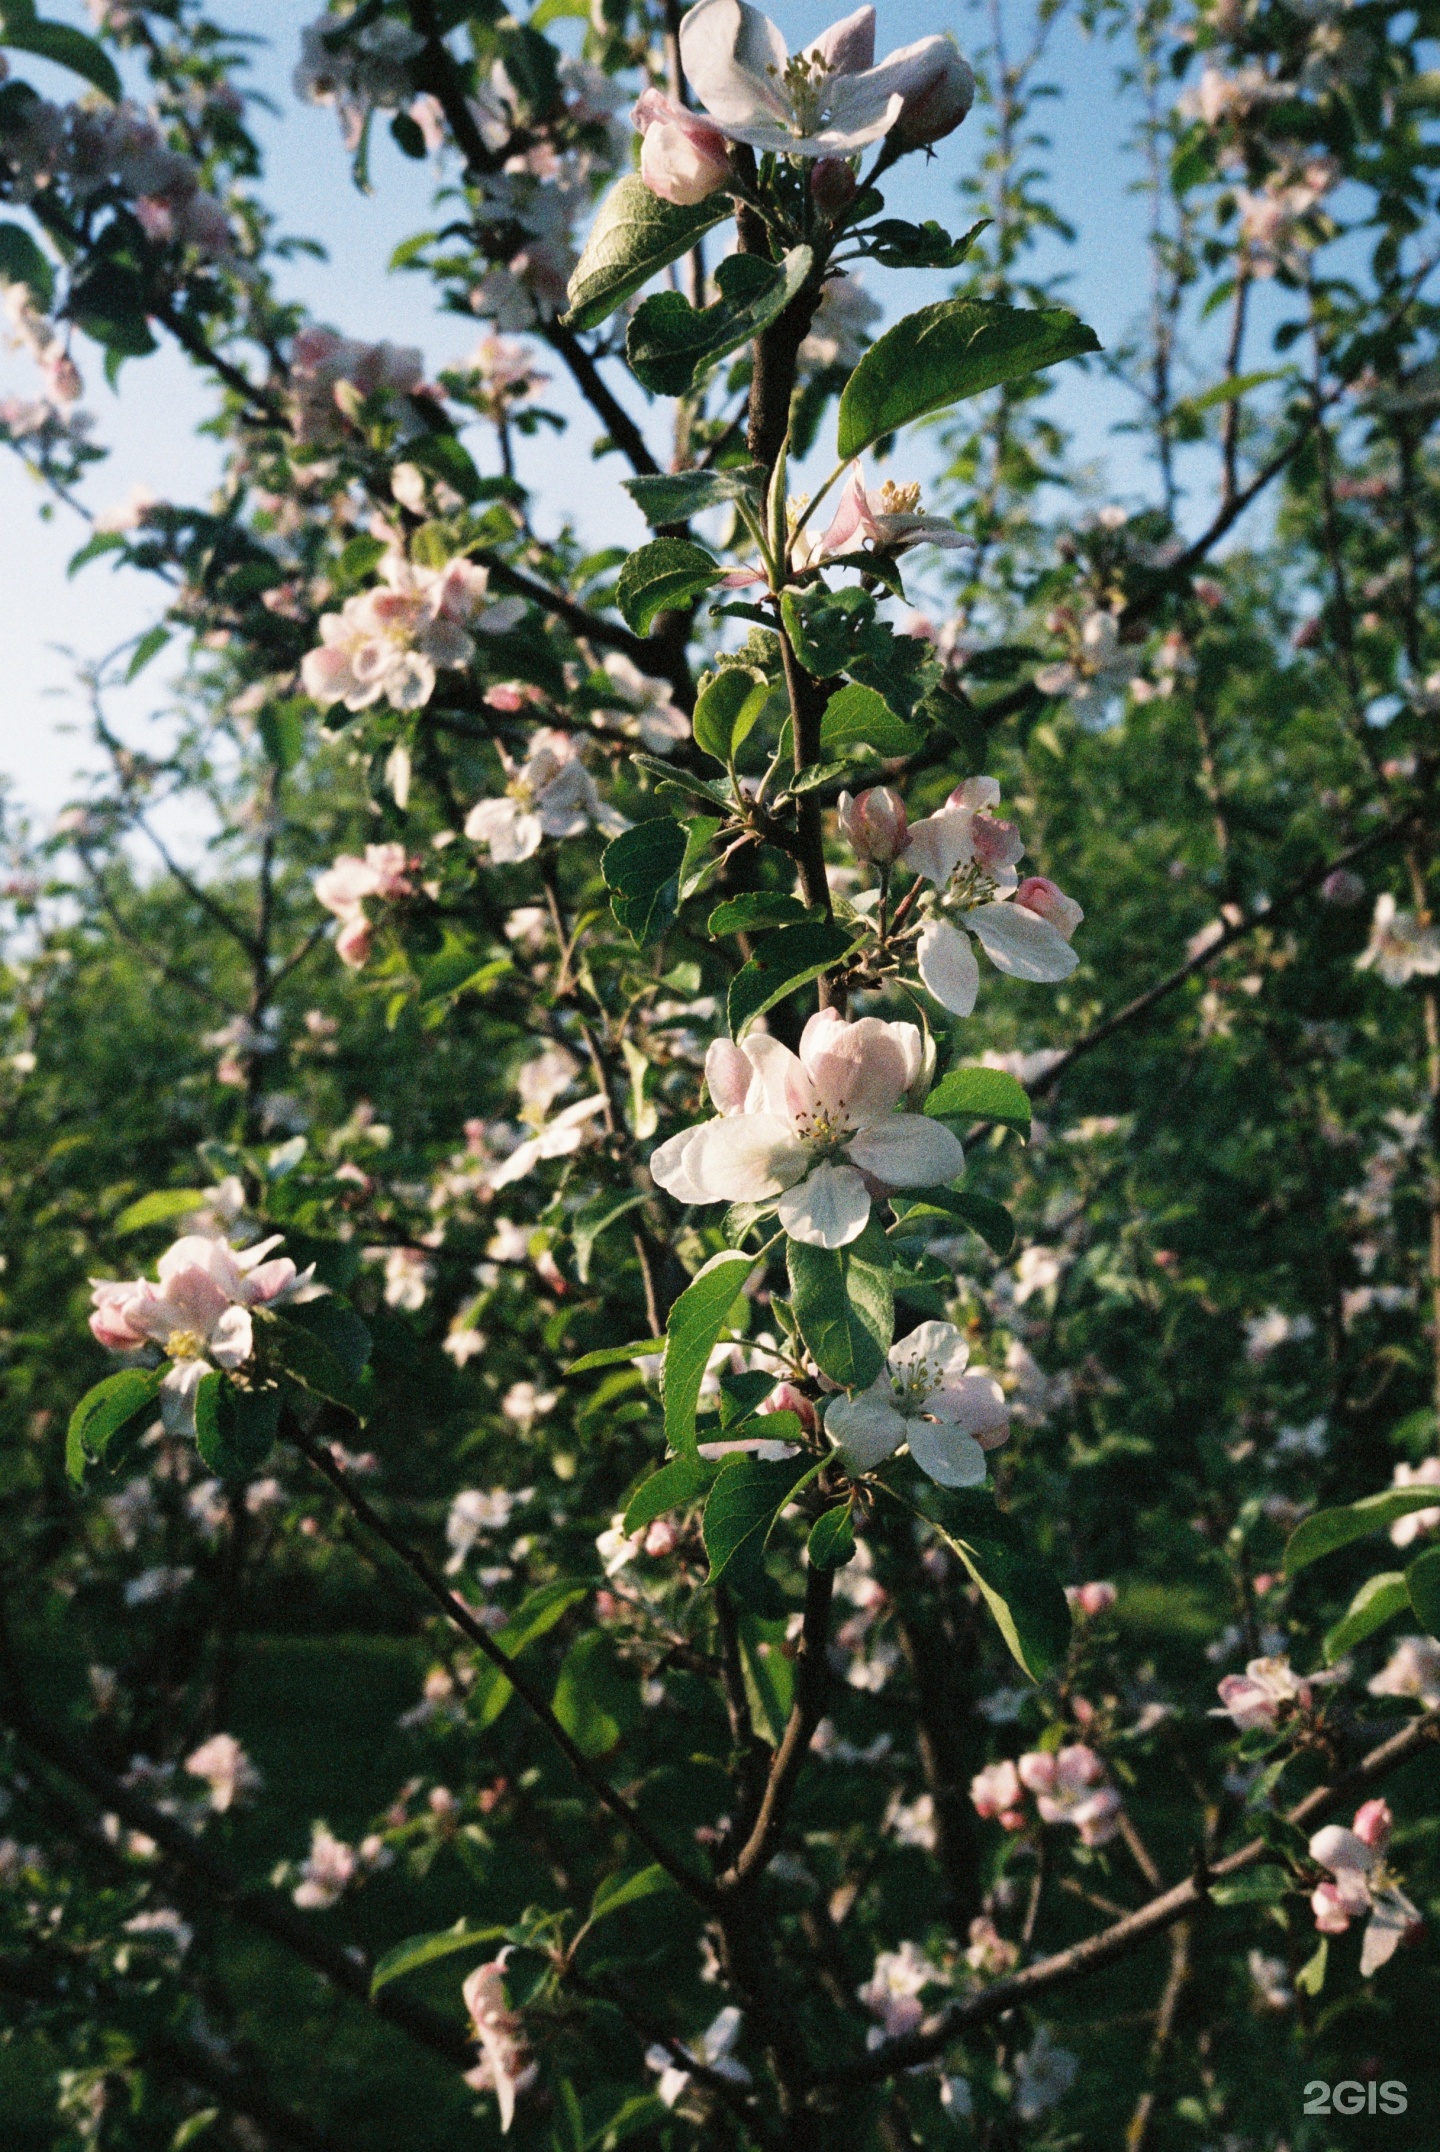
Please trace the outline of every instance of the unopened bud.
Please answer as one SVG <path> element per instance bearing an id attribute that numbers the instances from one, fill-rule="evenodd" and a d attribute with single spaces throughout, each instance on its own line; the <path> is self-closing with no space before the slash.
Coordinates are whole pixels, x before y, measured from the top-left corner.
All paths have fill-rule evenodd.
<path id="1" fill-rule="evenodd" d="M 687 207 L 699 203 L 727 184 L 732 175 L 728 141 L 717 129 L 695 113 L 653 89 L 644 92 L 634 108 L 631 119 L 643 135 L 640 175 L 653 194 L 673 205 Z"/>
<path id="2" fill-rule="evenodd" d="M 678 1542 L 678 1533 L 674 1524 L 668 1519 L 658 1519 L 649 1526 L 643 1544 L 643 1550 L 646 1555 L 657 1558 L 666 1556 L 673 1552 Z"/>
<path id="3" fill-rule="evenodd" d="M 1046 877 L 1029 877 L 1016 889 L 1014 901 L 1047 920 L 1068 942 L 1085 915 L 1080 905 Z"/>
<path id="4" fill-rule="evenodd" d="M 918 79 L 905 93 L 901 113 L 888 138 L 906 152 L 932 145 L 959 126 L 973 105 L 975 86 L 974 73 L 948 35 L 924 41 L 930 50 L 916 54 Z"/>
<path id="5" fill-rule="evenodd" d="M 905 848 L 909 836 L 905 806 L 899 795 L 890 787 L 876 787 L 854 798 L 843 792 L 837 805 L 840 825 L 857 858 L 881 865 L 890 865 Z"/>
<path id="6" fill-rule="evenodd" d="M 1321 899 L 1328 904 L 1344 908 L 1352 907 L 1362 901 L 1365 895 L 1365 884 L 1359 876 L 1347 869 L 1339 868 L 1327 875 L 1320 886 Z"/>
<path id="7" fill-rule="evenodd" d="M 804 1430 L 813 1435 L 818 1430 L 818 1421 L 814 1404 L 793 1384 L 781 1381 L 757 1409 L 757 1416 L 787 1411 L 795 1414 Z"/>
<path id="8" fill-rule="evenodd" d="M 827 157 L 816 160 L 811 169 L 810 184 L 811 195 L 817 209 L 828 218 L 833 219 L 842 214 L 856 198 L 859 183 L 851 165 L 843 158 Z"/>

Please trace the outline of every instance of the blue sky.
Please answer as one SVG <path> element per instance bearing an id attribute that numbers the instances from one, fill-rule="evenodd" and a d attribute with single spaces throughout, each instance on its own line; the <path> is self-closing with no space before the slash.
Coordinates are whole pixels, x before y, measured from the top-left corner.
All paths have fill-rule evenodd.
<path id="1" fill-rule="evenodd" d="M 286 231 L 320 240 L 330 259 L 294 263 L 287 275 L 314 315 L 351 334 L 422 344 L 431 372 L 473 348 L 481 326 L 431 310 L 423 279 L 386 273 L 393 244 L 429 221 L 432 170 L 404 160 L 378 128 L 371 196 L 353 189 L 333 113 L 298 102 L 289 86 L 301 28 L 316 10 L 298 0 L 214 0 L 212 12 L 229 26 L 260 35 L 250 80 L 278 109 L 254 115 L 269 164 L 268 194 Z M 41 497 L 12 455 L 0 455 L 0 575 L 9 600 L 8 701 L 12 717 L 0 746 L 0 768 L 43 821 L 73 792 L 73 772 L 88 762 L 85 710 L 73 690 L 73 658 L 98 656 L 149 625 L 161 608 L 151 579 L 97 562 L 69 582 L 64 570 L 84 531 L 63 508 L 40 520 Z M 1052 197 L 1080 232 L 1077 247 L 1049 246 L 1038 267 L 1069 272 L 1068 300 L 1111 346 L 1145 308 L 1144 212 L 1117 146 L 1128 124 L 1114 80 L 1115 54 L 1066 23 L 1057 31 L 1047 72 L 1065 94 L 1042 109 L 1054 143 Z M 161 497 L 195 500 L 215 481 L 215 446 L 194 436 L 208 399 L 188 365 L 170 350 L 124 368 L 118 396 L 105 385 L 98 359 L 81 345 L 97 439 L 112 451 L 86 484 L 91 506 L 106 507 L 141 482 Z M 563 441 L 546 434 L 525 449 L 542 525 L 570 515 L 582 533 L 607 544 L 631 536 L 617 457 L 592 470 L 585 453 L 595 428 L 558 378 L 544 400 L 577 420 Z M 1134 441 L 1111 430 L 1130 413 L 1127 398 L 1097 370 L 1070 368 L 1056 399 L 1057 415 L 1073 431 L 1078 455 L 1105 469 L 1113 497 L 1136 497 L 1146 482 Z M 891 212 L 961 225 L 954 181 L 974 165 L 984 145 L 976 114 L 928 166 L 914 158 L 886 183 Z M 979 12 L 931 0 L 879 1 L 881 50 L 936 29 L 951 29 L 967 50 L 984 38 Z M 140 742 L 163 706 L 167 674 L 159 661 L 111 710 L 123 733 Z M 896 314 L 944 295 L 946 278 L 914 274 L 871 278 L 871 286 Z M 824 0 L 790 0 L 774 10 L 793 47 L 815 35 L 832 16 Z M 25 74 L 53 96 L 73 96 L 76 81 L 26 61 Z M 28 362 L 0 353 L 0 384 L 19 389 L 27 379 Z M 50 16 L 85 22 L 79 0 L 50 0 Z M 1018 38 L 1030 10 L 1005 0 Z"/>

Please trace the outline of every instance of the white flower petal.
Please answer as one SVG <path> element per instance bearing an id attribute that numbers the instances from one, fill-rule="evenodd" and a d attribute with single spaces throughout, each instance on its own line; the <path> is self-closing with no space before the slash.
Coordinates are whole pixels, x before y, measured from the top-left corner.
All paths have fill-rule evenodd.
<path id="1" fill-rule="evenodd" d="M 911 1455 L 926 1474 L 939 1484 L 950 1487 L 967 1487 L 983 1484 L 987 1471 L 985 1453 L 976 1440 L 958 1427 L 934 1425 L 924 1421 L 912 1421 L 907 1424 Z"/>
<path id="2" fill-rule="evenodd" d="M 870 1215 L 871 1197 L 859 1172 L 839 1162 L 825 1161 L 783 1194 L 776 1210 L 781 1224 L 789 1237 L 809 1245 L 835 1250 L 859 1237 Z"/>
<path id="3" fill-rule="evenodd" d="M 840 1396 L 832 1399 L 825 1413 L 825 1427 L 849 1466 L 859 1472 L 869 1471 L 897 1450 L 907 1437 L 907 1423 L 890 1402 L 888 1377 L 883 1374 L 876 1386 L 853 1397 Z"/>
<path id="4" fill-rule="evenodd" d="M 787 44 L 778 29 L 763 13 L 739 0 L 702 0 L 682 18 L 679 39 L 682 68 L 701 105 L 728 131 L 732 124 L 746 125 L 768 117 L 788 133 L 789 103 L 779 86 L 788 62 Z"/>
<path id="5" fill-rule="evenodd" d="M 908 1373 L 922 1360 L 937 1377 L 957 1381 L 963 1375 L 968 1362 L 969 1346 L 958 1328 L 950 1323 L 932 1319 L 921 1324 L 890 1348 L 887 1361 L 892 1369 Z"/>
<path id="6" fill-rule="evenodd" d="M 1077 953 L 1053 925 L 1026 907 L 996 902 L 978 907 L 966 914 L 966 924 L 980 940 L 990 960 L 1002 973 L 1035 983 L 1055 983 L 1070 976 L 1078 964 Z"/>
<path id="7" fill-rule="evenodd" d="M 1360 1970 L 1363 1977 L 1367 1977 L 1386 1963 L 1409 1931 L 1421 1919 L 1418 1911 L 1398 1889 L 1390 1888 L 1377 1894 L 1363 1940 Z"/>
<path id="8" fill-rule="evenodd" d="M 896 1114 L 861 1131 L 844 1148 L 853 1164 L 891 1188 L 945 1185 L 964 1170 L 964 1152 L 957 1136 L 941 1122 L 922 1115 Z"/>
<path id="9" fill-rule="evenodd" d="M 927 1399 L 926 1410 L 937 1422 L 962 1429 L 977 1439 L 983 1448 L 998 1447 L 1008 1436 L 1008 1413 L 1004 1392 L 993 1376 L 979 1370 L 949 1378 Z"/>
<path id="10" fill-rule="evenodd" d="M 682 1203 L 699 1205 L 713 1200 L 702 1184 L 696 1181 L 686 1166 L 686 1155 L 703 1133 L 703 1126 L 684 1129 L 656 1148 L 649 1160 L 650 1173 L 657 1185 Z"/>
<path id="11" fill-rule="evenodd" d="M 973 1013 L 979 984 L 978 964 L 968 935 L 946 922 L 931 923 L 921 933 L 917 947 L 917 962 L 921 981 L 936 1000 L 953 1013 L 963 1017 Z"/>
<path id="12" fill-rule="evenodd" d="M 768 1113 L 745 1113 L 715 1119 L 702 1125 L 698 1140 L 686 1154 L 686 1168 L 695 1184 L 709 1191 L 705 1200 L 735 1202 L 757 1201 L 781 1194 L 804 1172 L 805 1156 L 788 1118 Z"/>
<path id="13" fill-rule="evenodd" d="M 216 1322 L 209 1338 L 209 1354 L 218 1366 L 229 1369 L 239 1367 L 250 1357 L 253 1350 L 253 1327 L 249 1309 L 241 1304 L 226 1309 Z"/>

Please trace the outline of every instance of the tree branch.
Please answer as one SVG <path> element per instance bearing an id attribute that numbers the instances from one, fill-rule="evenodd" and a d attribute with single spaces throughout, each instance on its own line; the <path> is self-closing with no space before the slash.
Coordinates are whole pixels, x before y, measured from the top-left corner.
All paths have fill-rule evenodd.
<path id="1" fill-rule="evenodd" d="M 834 1570 L 811 1567 L 807 1572 L 805 1604 L 797 1650 L 794 1701 L 780 1746 L 775 1752 L 751 1833 L 729 1869 L 718 1879 L 721 1892 L 735 1892 L 762 1871 L 770 1857 L 812 1737 L 822 1716 L 828 1679 L 827 1652 L 829 1618 L 834 1588 Z"/>

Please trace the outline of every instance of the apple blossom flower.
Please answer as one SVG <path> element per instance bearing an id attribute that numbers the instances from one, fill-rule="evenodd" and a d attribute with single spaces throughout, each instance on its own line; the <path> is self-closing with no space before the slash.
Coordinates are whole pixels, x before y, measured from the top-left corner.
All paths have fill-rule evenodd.
<path id="1" fill-rule="evenodd" d="M 177 1241 L 157 1261 L 157 1281 L 91 1281 L 93 1310 L 89 1327 L 100 1344 L 121 1353 L 158 1345 L 170 1365 L 161 1383 L 160 1402 L 162 1420 L 171 1435 L 193 1434 L 195 1394 L 203 1377 L 214 1368 L 235 1370 L 251 1359 L 255 1341 L 250 1309 L 314 1297 L 313 1264 L 299 1274 L 290 1258 L 265 1259 L 282 1238 L 279 1234 L 246 1250 L 235 1250 L 219 1240 L 188 1234 Z"/>
<path id="2" fill-rule="evenodd" d="M 304 1910 L 327 1910 L 339 1901 L 356 1877 L 361 1864 L 356 1849 L 334 1835 L 323 1822 L 313 1824 L 310 1854 L 300 1867 L 301 1880 L 292 1891 L 293 1903 Z"/>
<path id="3" fill-rule="evenodd" d="M 806 158 L 848 157 L 898 128 L 899 146 L 913 148 L 938 140 L 961 122 L 973 99 L 973 75 L 950 38 L 935 34 L 874 62 L 875 10 L 867 5 L 833 26 L 793 58 L 775 24 L 743 0 L 701 0 L 680 22 L 680 49 L 683 72 L 720 133 L 759 150 Z"/>
<path id="4" fill-rule="evenodd" d="M 579 835 L 590 822 L 612 836 L 629 825 L 602 800 L 571 735 L 544 727 L 533 734 L 524 763 L 517 765 L 500 749 L 509 780 L 502 796 L 480 800 L 470 811 L 463 828 L 467 838 L 488 847 L 495 864 L 515 864 L 534 856 L 545 839 L 559 840 Z"/>
<path id="5" fill-rule="evenodd" d="M 921 489 L 918 482 L 899 483 L 886 479 L 878 489 L 867 490 L 858 461 L 852 467 L 832 521 L 822 535 L 816 536 L 808 523 L 792 544 L 791 558 L 796 568 L 811 568 L 833 561 L 840 563 L 874 553 L 893 557 L 926 542 L 949 550 L 970 543 L 948 518 L 920 513 Z"/>
<path id="6" fill-rule="evenodd" d="M 1229 1716 L 1240 1732 L 1275 1728 L 1285 1707 L 1309 1708 L 1312 1701 L 1312 1683 L 1299 1678 L 1290 1667 L 1288 1657 L 1260 1657 L 1249 1661 L 1244 1674 L 1226 1675 L 1217 1686 L 1222 1706 L 1209 1712 L 1212 1717 Z"/>
<path id="7" fill-rule="evenodd" d="M 370 111 L 408 105 L 413 94 L 412 63 L 424 47 L 424 38 L 406 24 L 386 19 L 372 22 L 353 34 L 328 11 L 301 30 L 301 57 L 294 71 L 293 86 L 298 97 L 317 104 L 334 106 L 341 123 L 343 140 L 349 153 L 358 149 Z"/>
<path id="8" fill-rule="evenodd" d="M 366 846 L 364 857 L 342 853 L 316 880 L 314 890 L 317 900 L 342 923 L 336 942 L 337 952 L 350 969 L 361 969 L 369 954 L 372 925 L 363 909 L 364 898 L 392 899 L 413 894 L 414 886 L 407 873 L 417 864 L 408 858 L 404 846 L 398 843 Z"/>
<path id="9" fill-rule="evenodd" d="M 890 787 L 875 787 L 854 798 L 847 792 L 842 792 L 838 802 L 838 817 L 841 828 L 858 858 L 888 867 L 903 852 L 907 839 L 907 818 L 903 799 Z"/>
<path id="10" fill-rule="evenodd" d="M 1077 1743 L 1053 1751 L 1034 1751 L 1020 1757 L 1017 1768 L 1022 1783 L 1036 1796 L 1037 1809 L 1043 1822 L 1053 1824 L 1066 1823 L 1075 1826 L 1084 1846 L 1104 1845 L 1116 1833 L 1121 1802 L 1116 1789 L 1104 1783 L 1104 1762 L 1087 1744 Z"/>
<path id="11" fill-rule="evenodd" d="M 1410 1636 L 1399 1639 L 1387 1663 L 1366 1685 L 1372 1695 L 1416 1699 L 1426 1710 L 1440 1706 L 1440 1641 L 1428 1636 Z"/>
<path id="12" fill-rule="evenodd" d="M 643 746 L 651 753 L 666 754 L 691 737 L 691 721 L 675 703 L 670 682 L 644 674 L 624 653 L 610 652 L 603 661 L 603 669 L 621 698 L 613 711 L 595 713 L 597 722 L 610 721 L 629 733 L 638 733 Z"/>
<path id="13" fill-rule="evenodd" d="M 751 1035 L 739 1046 L 717 1039 L 707 1053 L 706 1076 L 717 1117 L 667 1140 L 652 1155 L 649 1166 L 657 1184 L 686 1204 L 775 1200 L 779 1219 L 788 1236 L 811 1245 L 837 1249 L 859 1237 L 869 1217 L 873 1195 L 900 1188 L 944 1184 L 963 1170 L 963 1152 L 952 1132 L 926 1116 L 897 1111 L 922 1071 L 922 1045 L 916 1026 L 867 1018 L 849 1024 L 832 1010 L 821 1010 L 804 1026 L 798 1057 L 770 1034 Z"/>
<path id="14" fill-rule="evenodd" d="M 750 2072 L 731 2055 L 744 2022 L 741 2011 L 733 2005 L 722 2009 L 698 2041 L 688 2045 L 682 2050 L 693 2062 L 733 2083 L 748 2085 L 751 2081 Z M 646 2067 L 659 2073 L 656 2095 L 668 2107 L 673 2107 L 690 2084 L 691 2074 L 677 2060 L 669 2047 L 655 2044 L 646 2051 Z"/>
<path id="15" fill-rule="evenodd" d="M 515 1490 L 496 1488 L 488 1491 L 473 1489 L 462 1490 L 452 1501 L 446 1524 L 446 1539 L 452 1553 L 446 1565 L 446 1574 L 453 1575 L 460 1573 L 478 1538 L 507 1530 L 514 1509 L 530 1499 L 534 1488 Z"/>
<path id="16" fill-rule="evenodd" d="M 1015 1764 L 1007 1758 L 986 1767 L 972 1777 L 970 1788 L 971 1799 L 978 1815 L 985 1820 L 998 1819 L 1007 1830 L 1022 1828 L 1024 1790 Z"/>
<path id="17" fill-rule="evenodd" d="M 465 2081 L 473 2090 L 495 2093 L 502 2134 L 507 2134 L 513 2122 L 516 2100 L 536 2081 L 536 2066 L 528 2057 L 521 2017 L 507 2005 L 502 1978 L 511 1951 L 508 1945 L 496 1958 L 474 1969 L 463 1983 L 462 1994 L 482 2056 L 479 2064 L 465 2075 Z"/>
<path id="18" fill-rule="evenodd" d="M 332 328 L 311 324 L 299 330 L 292 342 L 289 378 L 292 395 L 292 420 L 299 443 L 308 446 L 331 445 L 343 437 L 346 421 L 344 406 L 347 388 L 364 398 L 383 394 L 401 399 L 417 392 L 423 380 L 423 356 L 418 347 L 397 347 L 385 341 L 370 344 L 348 339 Z"/>
<path id="19" fill-rule="evenodd" d="M 234 1736 L 218 1732 L 185 1759 L 185 1772 L 208 1783 L 211 1807 L 218 1813 L 225 1813 L 238 1802 L 257 1794 L 263 1786 L 263 1778 Z"/>
<path id="20" fill-rule="evenodd" d="M 1397 909 L 1393 895 L 1382 891 L 1376 900 L 1368 946 L 1355 961 L 1356 969 L 1376 968 L 1383 981 L 1391 987 L 1401 987 L 1418 975 L 1430 976 L 1440 972 L 1440 935 L 1432 925 L 1421 925 L 1413 913 Z"/>
<path id="21" fill-rule="evenodd" d="M 1051 2107 L 1057 2105 L 1074 2084 L 1079 2070 L 1078 2057 L 1054 2044 L 1048 2029 L 1042 2025 L 1028 2051 L 1019 2057 L 1016 2067 L 1015 2104 L 1017 2114 L 1023 2122 L 1037 2120 Z"/>
<path id="22" fill-rule="evenodd" d="M 422 708 L 434 692 L 437 669 L 461 669 L 471 661 L 476 647 L 471 630 L 488 636 L 508 632 L 524 614 L 524 601 L 516 598 L 488 599 L 489 570 L 459 556 L 438 569 L 415 564 L 393 547 L 379 562 L 383 585 L 348 598 L 340 612 L 320 616 L 321 643 L 301 660 L 301 679 L 306 694 L 324 710 L 341 701 L 352 712 L 370 707 L 384 697 L 395 710 Z"/>
<path id="23" fill-rule="evenodd" d="M 868 1389 L 831 1400 L 824 1417 L 827 1430 L 851 1470 L 868 1472 L 908 1441 L 911 1456 L 929 1477 L 946 1487 L 983 1484 L 987 1470 L 985 1452 L 1003 1443 L 1010 1433 L 1003 1391 L 991 1375 L 966 1371 L 970 1348 L 954 1324 L 930 1320 L 890 1347 L 884 1369 Z"/>
<path id="24" fill-rule="evenodd" d="M 1105 702 L 1124 688 L 1139 670 L 1142 662 L 1139 646 L 1121 644 L 1118 617 L 1109 611 L 1096 609 L 1083 619 L 1073 657 L 1040 669 L 1035 675 L 1035 685 L 1043 694 L 1067 698 L 1077 708 Z"/>
<path id="25" fill-rule="evenodd" d="M 1344 1934 L 1353 1919 L 1368 1917 L 1360 1963 L 1361 1976 L 1367 1977 L 1384 1965 L 1407 1935 L 1422 1925 L 1422 1917 L 1400 1888 L 1384 1862 L 1393 1820 L 1387 1804 L 1379 1798 L 1365 1803 L 1355 1815 L 1353 1830 L 1330 1824 L 1314 1834 L 1309 1843 L 1309 1856 L 1332 1875 L 1334 1882 L 1320 1882 L 1311 1899 L 1317 1930 L 1325 1935 Z"/>
<path id="26" fill-rule="evenodd" d="M 692 207 L 724 187 L 733 175 L 726 136 L 700 116 L 652 87 L 642 93 L 632 112 L 633 124 L 643 137 L 640 162 L 640 175 L 653 194 L 675 206 Z"/>
<path id="27" fill-rule="evenodd" d="M 861 2002 L 881 2022 L 867 2035 L 867 2045 L 873 2047 L 914 2030 L 925 2014 L 920 1998 L 925 1987 L 944 1982 L 944 1976 L 917 1945 L 907 1940 L 895 1951 L 879 1952 L 869 1981 L 856 1991 Z"/>
<path id="28" fill-rule="evenodd" d="M 496 1191 L 525 1177 L 542 1160 L 571 1155 L 597 1134 L 591 1125 L 606 1108 L 604 1094 L 595 1094 L 568 1105 L 533 1137 L 521 1142 L 488 1178 L 491 1190 Z"/>
<path id="29" fill-rule="evenodd" d="M 797 356 L 802 374 L 833 366 L 853 369 L 872 340 L 872 332 L 883 317 L 883 308 L 868 294 L 858 274 L 833 272 L 826 281 L 818 308 Z M 831 160 L 814 166 L 817 176 Z"/>

